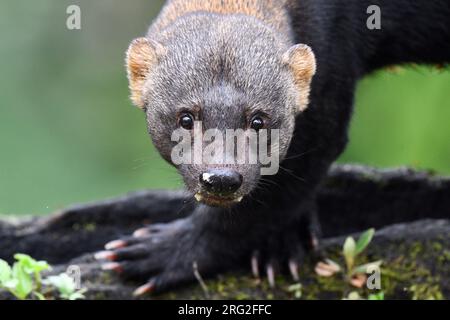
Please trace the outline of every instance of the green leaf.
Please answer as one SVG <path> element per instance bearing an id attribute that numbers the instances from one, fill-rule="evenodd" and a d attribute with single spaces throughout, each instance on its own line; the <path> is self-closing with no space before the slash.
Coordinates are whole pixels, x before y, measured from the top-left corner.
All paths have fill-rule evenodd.
<path id="1" fill-rule="evenodd" d="M 1 259 L 0 260 L 0 286 L 2 285 L 9 280 L 10 280 L 12 272 L 12 270 L 8 263 L 5 261 Z"/>
<path id="2" fill-rule="evenodd" d="M 40 300 L 46 300 L 45 296 L 41 293 L 36 291 L 33 291 L 33 294 Z"/>
<path id="3" fill-rule="evenodd" d="M 22 262 L 23 261 L 29 261 L 31 259 L 32 261 L 32 259 L 29 255 L 20 253 L 16 253 L 14 256 L 14 258 L 18 261 Z"/>
<path id="4" fill-rule="evenodd" d="M 17 254 L 15 254 L 14 257 L 17 261 L 18 264 L 20 264 L 23 270 L 24 271 L 29 274 L 34 273 L 34 269 L 32 267 L 35 261 L 35 260 L 28 255 L 19 253 Z"/>
<path id="5" fill-rule="evenodd" d="M 17 280 L 17 284 L 15 287 L 14 293 L 16 297 L 23 300 L 24 299 L 32 292 L 33 288 L 33 284 L 31 275 L 25 271 L 24 267 L 18 262 L 17 262 L 13 264 L 12 275 L 13 273 L 13 278 Z"/>
<path id="6" fill-rule="evenodd" d="M 65 273 L 61 273 L 61 274 L 49 277 L 44 280 L 43 283 L 47 285 L 51 285 L 57 288 L 61 295 L 65 295 L 67 297 L 69 296 L 76 291 L 76 285 L 72 277 L 71 277 Z"/>
<path id="7" fill-rule="evenodd" d="M 352 237 L 347 237 L 343 247 L 343 252 L 345 256 L 349 256 L 354 257 L 355 255 L 356 244 L 354 238 Z"/>
<path id="8" fill-rule="evenodd" d="M 83 293 L 87 291 L 86 289 L 81 289 L 83 290 L 80 290 L 76 292 L 75 292 L 68 297 L 68 300 L 76 300 L 85 299 L 85 297 Z"/>
<path id="9" fill-rule="evenodd" d="M 368 300 L 384 300 L 384 292 L 381 291 L 375 294 L 371 294 L 368 296 Z"/>
<path id="10" fill-rule="evenodd" d="M 302 296 L 302 285 L 301 283 L 297 283 L 292 285 L 291 284 L 288 288 L 288 291 L 294 293 L 294 297 L 297 299 L 300 299 Z"/>
<path id="11" fill-rule="evenodd" d="M 3 286 L 7 289 L 11 290 L 15 290 L 16 287 L 18 283 L 18 280 L 16 279 L 11 279 L 9 280 L 4 282 Z"/>
<path id="12" fill-rule="evenodd" d="M 291 292 L 298 291 L 296 290 L 301 290 L 302 288 L 302 284 L 300 283 L 296 283 L 294 284 L 293 284 L 288 287 L 288 291 Z"/>
<path id="13" fill-rule="evenodd" d="M 351 291 L 353 292 L 350 292 L 345 300 L 360 300 L 362 299 L 359 293 L 355 291 Z"/>
<path id="14" fill-rule="evenodd" d="M 356 249 L 356 245 L 355 241 L 353 237 L 347 237 L 343 247 L 343 254 L 346 261 L 347 267 L 350 271 L 353 267 Z"/>
<path id="15" fill-rule="evenodd" d="M 50 270 L 51 268 L 51 266 L 45 261 L 37 261 L 34 266 L 34 271 L 37 272 L 41 272 L 46 270 Z"/>
<path id="16" fill-rule="evenodd" d="M 364 232 L 359 238 L 356 244 L 355 253 L 355 255 L 357 255 L 364 251 L 366 248 L 370 243 L 374 235 L 375 231 L 376 230 L 372 228 Z"/>
<path id="17" fill-rule="evenodd" d="M 23 267 L 25 272 L 30 273 L 38 273 L 45 270 L 50 269 L 50 265 L 45 261 L 37 261 L 28 255 L 19 253 L 14 255 L 14 257 Z"/>

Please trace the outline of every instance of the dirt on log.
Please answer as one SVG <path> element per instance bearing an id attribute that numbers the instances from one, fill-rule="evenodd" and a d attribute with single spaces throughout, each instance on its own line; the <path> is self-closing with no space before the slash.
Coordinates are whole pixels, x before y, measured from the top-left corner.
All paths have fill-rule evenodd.
<path id="1" fill-rule="evenodd" d="M 381 282 L 381 289 L 388 299 L 437 299 L 450 298 L 450 179 L 408 169 L 380 170 L 359 166 L 344 165 L 332 167 L 320 190 L 318 201 L 319 213 L 325 239 L 323 243 L 327 257 L 342 263 L 341 247 L 347 235 L 357 233 L 372 227 L 377 229 L 376 235 L 368 250 L 358 259 L 361 263 L 383 259 Z M 46 260 L 54 266 L 53 273 L 63 272 L 70 264 L 81 267 L 82 283 L 88 289 L 86 296 L 90 299 L 132 299 L 132 291 L 139 283 L 123 282 L 111 274 L 100 270 L 100 266 L 93 258 L 93 253 L 101 250 L 106 242 L 129 234 L 143 225 L 155 222 L 166 222 L 189 215 L 194 205 L 182 191 L 140 191 L 123 197 L 86 205 L 75 206 L 46 217 L 12 218 L 0 220 L 0 258 L 11 262 L 14 253 L 26 253 L 37 259 Z M 219 276 L 213 279 L 206 279 L 207 290 L 196 284 L 154 298 L 181 298 L 194 299 L 215 298 L 246 299 L 251 298 L 270 299 L 275 298 L 284 299 L 298 297 L 313 299 L 327 298 L 342 299 L 355 290 L 340 276 L 325 278 L 315 275 L 313 261 L 307 261 L 301 270 L 301 289 L 292 290 L 292 280 L 279 276 L 276 289 L 269 289 L 266 281 L 256 281 L 249 276 L 245 265 L 241 272 Z M 360 295 L 366 298 L 369 293 L 359 288 Z M 9 298 L 8 294 L 0 292 L 0 298 Z"/>

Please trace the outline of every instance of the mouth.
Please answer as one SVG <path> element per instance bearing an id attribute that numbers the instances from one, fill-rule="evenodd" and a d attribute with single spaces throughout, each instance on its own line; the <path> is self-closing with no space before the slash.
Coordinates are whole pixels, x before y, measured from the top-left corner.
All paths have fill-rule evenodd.
<path id="1" fill-rule="evenodd" d="M 194 196 L 197 201 L 206 204 L 210 206 L 219 207 L 229 207 L 233 205 L 241 202 L 243 198 L 243 196 L 220 196 L 207 193 L 203 193 L 199 192 Z"/>

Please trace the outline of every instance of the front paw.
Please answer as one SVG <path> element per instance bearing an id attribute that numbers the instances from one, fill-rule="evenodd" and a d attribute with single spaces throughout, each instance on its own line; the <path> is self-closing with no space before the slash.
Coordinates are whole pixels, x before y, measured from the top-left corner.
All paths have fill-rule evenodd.
<path id="1" fill-rule="evenodd" d="M 158 293 L 195 280 L 194 263 L 202 275 L 208 275 L 220 269 L 223 264 L 220 257 L 214 255 L 208 244 L 208 236 L 198 231 L 189 217 L 165 224 L 157 224 L 137 230 L 132 236 L 108 243 L 105 247 L 106 251 L 99 252 L 94 256 L 101 261 L 109 260 L 101 266 L 105 270 L 112 270 L 118 273 L 122 278 L 139 280 L 147 279 L 146 283 L 135 290 L 134 294 L 138 296 L 147 293 Z"/>
<path id="2" fill-rule="evenodd" d="M 164 224 L 156 224 L 137 230 L 132 236 L 110 242 L 105 246 L 106 250 L 95 254 L 97 259 L 110 261 L 102 265 L 103 269 L 115 271 L 125 279 L 147 279 L 146 283 L 135 291 L 136 296 L 146 293 L 158 293 L 195 280 L 197 274 L 208 277 L 220 272 L 229 271 L 245 266 L 245 261 L 249 261 L 254 275 L 259 278 L 260 274 L 265 273 L 271 287 L 275 286 L 275 273 L 280 272 L 290 272 L 295 282 L 299 280 L 299 268 L 304 261 L 305 251 L 317 244 L 317 240 L 314 236 L 305 238 L 305 234 L 312 236 L 312 232 L 303 232 L 297 224 L 267 227 L 256 224 L 253 228 L 233 229 L 227 231 L 223 228 L 215 229 L 205 225 L 193 216 Z"/>

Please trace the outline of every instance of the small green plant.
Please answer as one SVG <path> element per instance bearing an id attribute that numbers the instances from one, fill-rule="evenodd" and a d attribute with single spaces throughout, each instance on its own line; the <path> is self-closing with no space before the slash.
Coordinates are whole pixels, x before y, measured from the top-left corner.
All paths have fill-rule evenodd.
<path id="1" fill-rule="evenodd" d="M 319 262 L 316 267 L 316 273 L 321 276 L 328 277 L 332 276 L 337 273 L 344 273 L 345 279 L 354 286 L 360 288 L 365 284 L 367 278 L 366 273 L 374 267 L 378 268 L 382 265 L 382 260 L 360 265 L 357 265 L 357 258 L 369 245 L 374 235 L 375 231 L 374 229 L 369 229 L 361 235 L 357 241 L 352 237 L 347 237 L 343 246 L 342 252 L 345 262 L 345 268 L 342 268 L 338 263 L 326 258 L 325 262 Z"/>
<path id="2" fill-rule="evenodd" d="M 343 254 L 345 259 L 346 265 L 346 275 L 348 280 L 350 280 L 354 277 L 360 275 L 365 275 L 371 267 L 380 267 L 382 260 L 365 264 L 358 266 L 355 265 L 357 256 L 363 252 L 367 247 L 370 243 L 376 230 L 372 229 L 369 229 L 360 236 L 356 243 L 353 237 L 348 237 L 345 242 L 343 248 Z"/>
<path id="3" fill-rule="evenodd" d="M 288 292 L 293 293 L 294 297 L 297 299 L 301 299 L 302 295 L 302 284 L 300 283 L 296 283 L 291 285 L 290 285 L 287 290 Z"/>
<path id="4" fill-rule="evenodd" d="M 27 255 L 21 254 L 17 254 L 13 257 L 17 260 L 12 267 L 4 260 L 0 260 L 0 287 L 4 288 L 19 299 L 26 299 L 31 294 L 36 298 L 41 299 L 42 295 L 40 292 L 42 286 L 41 273 L 42 271 L 50 269 L 50 266 L 44 261 L 37 261 Z"/>
<path id="5" fill-rule="evenodd" d="M 88 290 L 84 288 L 77 290 L 75 281 L 70 276 L 65 273 L 60 274 L 55 276 L 50 276 L 44 280 L 44 284 L 54 286 L 59 292 L 59 298 L 66 300 L 77 300 L 85 298 L 83 294 Z"/>
<path id="6" fill-rule="evenodd" d="M 42 280 L 42 272 L 51 269 L 50 265 L 45 261 L 38 261 L 25 254 L 15 254 L 14 257 L 16 261 L 11 267 L 6 261 L 0 259 L 0 289 L 4 289 L 8 291 L 18 299 L 22 300 L 27 299 L 34 299 L 45 300 L 47 293 L 56 288 L 59 292 L 61 299 L 67 299 L 72 300 L 84 298 L 83 294 L 86 289 L 77 290 L 74 280 L 65 273 L 55 276 L 51 276 Z"/>

